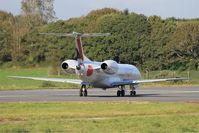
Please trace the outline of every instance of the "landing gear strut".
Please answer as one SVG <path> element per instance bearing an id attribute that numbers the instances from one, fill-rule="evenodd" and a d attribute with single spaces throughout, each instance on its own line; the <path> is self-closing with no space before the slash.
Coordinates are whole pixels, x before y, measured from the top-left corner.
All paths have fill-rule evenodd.
<path id="1" fill-rule="evenodd" d="M 80 91 L 80 97 L 85 96 L 86 98 L 87 94 L 87 90 L 86 85 L 82 85 Z"/>
<path id="2" fill-rule="evenodd" d="M 120 86 L 122 87 L 118 89 L 120 90 L 117 91 L 117 96 L 120 97 L 120 96 L 123 97 L 125 96 L 125 93 L 124 86 Z"/>
<path id="3" fill-rule="evenodd" d="M 135 96 L 136 94 L 135 87 L 132 85 L 130 85 L 130 90 L 131 88 L 130 95 L 131 96 Z"/>

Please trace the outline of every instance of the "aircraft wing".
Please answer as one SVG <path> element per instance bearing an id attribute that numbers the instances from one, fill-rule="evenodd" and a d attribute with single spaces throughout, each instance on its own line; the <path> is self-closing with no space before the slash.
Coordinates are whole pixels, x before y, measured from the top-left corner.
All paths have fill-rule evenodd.
<path id="1" fill-rule="evenodd" d="M 134 84 L 147 83 L 161 82 L 170 81 L 178 81 L 187 80 L 191 80 L 187 78 L 168 78 L 166 79 L 156 79 L 142 80 L 127 80 L 118 82 L 114 82 L 110 85 L 113 86 L 128 85 L 132 84 L 136 85 Z"/>
<path id="2" fill-rule="evenodd" d="M 187 80 L 191 80 L 187 78 L 168 78 L 166 79 L 155 79 L 141 80 L 135 80 L 132 82 L 133 84 L 146 83 L 160 82 L 169 81 L 178 81 Z"/>
<path id="3" fill-rule="evenodd" d="M 76 79 L 69 79 L 55 78 L 45 78 L 35 77 L 31 77 L 17 76 L 10 76 L 8 77 L 13 78 L 28 79 L 34 80 L 47 81 L 56 82 L 69 83 L 78 84 L 82 84 L 83 83 L 82 80 Z"/>

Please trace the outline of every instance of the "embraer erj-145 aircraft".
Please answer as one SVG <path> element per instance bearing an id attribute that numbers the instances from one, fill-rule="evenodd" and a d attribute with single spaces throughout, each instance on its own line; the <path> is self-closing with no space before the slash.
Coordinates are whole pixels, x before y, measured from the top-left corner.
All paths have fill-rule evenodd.
<path id="1" fill-rule="evenodd" d="M 169 81 L 184 80 L 187 78 L 177 78 L 157 79 L 145 80 L 141 80 L 141 76 L 140 72 L 136 66 L 128 64 L 120 64 L 113 60 L 106 60 L 103 62 L 97 62 L 89 60 L 84 54 L 83 48 L 81 40 L 81 37 L 106 36 L 111 35 L 108 33 L 104 34 L 102 33 L 84 34 L 73 32 L 72 34 L 62 33 L 40 33 L 43 34 L 47 35 L 64 36 L 75 37 L 75 43 L 77 54 L 77 60 L 66 60 L 62 63 L 61 68 L 65 71 L 68 69 L 74 69 L 77 75 L 78 74 L 80 78 L 81 79 L 71 79 L 49 78 L 30 77 L 16 76 L 10 76 L 16 78 L 21 78 L 37 80 L 50 81 L 57 82 L 70 83 L 79 84 L 81 85 L 80 92 L 80 96 L 87 96 L 87 87 L 90 86 L 97 88 L 101 88 L 105 90 L 109 88 L 118 88 L 117 95 L 118 96 L 125 96 L 125 85 L 129 85 L 131 90 L 129 95 L 136 95 L 136 91 L 135 90 L 139 85 L 141 83 L 159 82 L 164 81 Z"/>

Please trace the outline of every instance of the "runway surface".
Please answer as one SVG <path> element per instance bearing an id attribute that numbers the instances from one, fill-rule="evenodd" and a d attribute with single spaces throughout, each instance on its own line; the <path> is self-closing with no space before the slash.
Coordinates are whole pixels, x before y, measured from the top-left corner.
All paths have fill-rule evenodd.
<path id="1" fill-rule="evenodd" d="M 113 89 L 112 89 L 104 91 L 105 90 L 97 89 L 89 89 L 88 92 L 88 96 L 86 97 L 79 97 L 79 89 L 66 89 L 62 90 L 58 89 L 46 90 L 31 90 L 9 91 L 0 91 L 0 102 L 50 102 L 71 101 L 143 101 L 164 102 L 198 102 L 199 104 L 199 87 L 158 87 L 154 88 L 139 88 L 136 90 L 137 94 L 136 96 L 131 96 L 129 95 L 129 91 L 127 88 L 126 92 L 126 96 L 124 97 L 116 97 L 117 88 Z"/>

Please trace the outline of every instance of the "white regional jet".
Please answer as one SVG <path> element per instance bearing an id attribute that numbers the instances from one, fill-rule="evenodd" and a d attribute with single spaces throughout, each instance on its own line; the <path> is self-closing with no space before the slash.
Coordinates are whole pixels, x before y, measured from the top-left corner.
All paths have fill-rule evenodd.
<path id="1" fill-rule="evenodd" d="M 96 36 L 106 36 L 110 35 L 109 33 L 105 33 L 105 34 L 102 33 L 84 34 L 73 32 L 72 34 L 62 33 L 40 33 L 43 34 L 59 36 L 64 36 L 75 37 L 77 56 L 77 60 L 66 60 L 62 63 L 61 68 L 65 71 L 68 69 L 74 69 L 77 75 L 78 74 L 80 78 L 81 79 L 71 79 L 49 78 L 30 77 L 16 76 L 10 76 L 14 78 L 19 78 L 37 80 L 49 81 L 58 82 L 68 83 L 79 84 L 81 85 L 80 92 L 80 96 L 87 96 L 87 87 L 90 86 L 97 88 L 101 88 L 105 90 L 109 88 L 118 88 L 117 94 L 118 98 L 120 96 L 125 96 L 125 85 L 129 85 L 131 90 L 129 95 L 136 95 L 136 91 L 135 90 L 139 85 L 141 83 L 159 82 L 166 81 L 170 81 L 185 80 L 185 78 L 177 78 L 157 79 L 145 80 L 141 80 L 141 76 L 140 72 L 136 66 L 128 64 L 120 64 L 113 60 L 106 60 L 103 62 L 97 62 L 89 60 L 84 54 L 83 48 L 81 40 L 81 37 Z"/>

